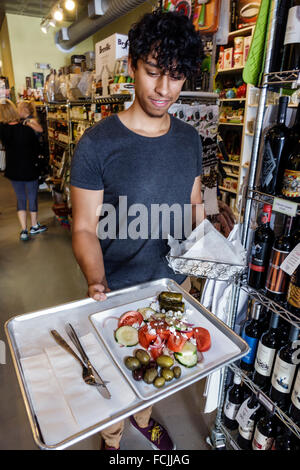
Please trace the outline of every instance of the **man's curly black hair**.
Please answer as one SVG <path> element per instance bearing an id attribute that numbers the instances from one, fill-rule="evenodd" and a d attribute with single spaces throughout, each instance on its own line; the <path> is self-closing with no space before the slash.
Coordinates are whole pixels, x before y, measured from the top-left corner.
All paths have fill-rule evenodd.
<path id="1" fill-rule="evenodd" d="M 203 56 L 203 48 L 200 34 L 196 32 L 190 19 L 181 13 L 156 11 L 152 13 L 146 13 L 139 22 L 134 24 L 131 28 L 128 34 L 129 46 L 129 55 L 131 58 L 133 67 L 137 68 L 138 59 L 147 60 L 150 54 L 157 60 L 158 67 L 163 71 L 168 72 L 173 76 L 181 76 L 188 78 L 200 71 L 199 70 Z"/>

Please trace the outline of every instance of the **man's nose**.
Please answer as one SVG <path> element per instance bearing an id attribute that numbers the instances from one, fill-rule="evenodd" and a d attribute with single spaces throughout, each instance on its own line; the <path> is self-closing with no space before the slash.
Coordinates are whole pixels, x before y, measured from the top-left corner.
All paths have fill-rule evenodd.
<path id="1" fill-rule="evenodd" d="M 155 90 L 159 95 L 163 96 L 167 96 L 169 92 L 169 75 L 163 74 L 161 74 L 156 83 Z"/>

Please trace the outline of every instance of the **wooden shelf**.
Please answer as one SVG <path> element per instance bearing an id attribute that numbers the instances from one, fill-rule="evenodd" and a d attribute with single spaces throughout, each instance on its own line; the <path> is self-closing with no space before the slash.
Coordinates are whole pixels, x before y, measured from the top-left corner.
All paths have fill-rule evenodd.
<path id="1" fill-rule="evenodd" d="M 244 67 L 244 66 L 240 67 L 235 67 L 226 69 L 218 70 L 217 73 L 218 74 L 234 73 L 243 71 Z"/>
<path id="2" fill-rule="evenodd" d="M 228 35 L 228 39 L 230 39 L 239 36 L 247 36 L 247 33 L 250 33 L 254 31 L 255 25 L 253 25 L 233 31 L 231 31 Z"/>
<path id="3" fill-rule="evenodd" d="M 219 159 L 220 160 L 222 164 L 226 165 L 230 165 L 239 167 L 240 166 L 240 162 L 228 161 L 223 160 Z"/>
<path id="4" fill-rule="evenodd" d="M 226 170 L 225 170 L 226 174 L 228 177 L 232 177 L 239 178 L 239 174 L 231 173 L 226 172 Z"/>
<path id="5" fill-rule="evenodd" d="M 219 122 L 218 125 L 237 126 L 243 127 L 244 125 L 244 123 L 231 123 L 223 122 Z"/>
<path id="6" fill-rule="evenodd" d="M 221 99 L 220 97 L 219 101 L 222 102 L 233 102 L 238 101 L 238 102 L 240 101 L 245 102 L 246 100 L 246 98 L 225 98 Z"/>
<path id="7" fill-rule="evenodd" d="M 219 189 L 222 191 L 231 192 L 229 193 L 237 194 L 237 191 L 235 190 L 229 189 L 222 186 L 219 186 Z"/>

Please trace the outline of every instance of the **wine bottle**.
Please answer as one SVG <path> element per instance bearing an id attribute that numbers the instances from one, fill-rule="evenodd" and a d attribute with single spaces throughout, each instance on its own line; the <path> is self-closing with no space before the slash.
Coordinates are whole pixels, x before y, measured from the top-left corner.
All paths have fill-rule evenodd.
<path id="1" fill-rule="evenodd" d="M 292 384 L 296 369 L 294 353 L 300 348 L 295 342 L 298 340 L 299 332 L 299 327 L 295 325 L 291 325 L 288 343 L 279 350 L 276 357 L 274 368 L 271 381 L 270 398 L 282 408 L 285 410 L 291 390 Z"/>
<path id="2" fill-rule="evenodd" d="M 251 256 L 249 264 L 248 284 L 255 289 L 259 289 L 264 287 L 266 278 L 266 268 L 270 255 L 274 239 L 274 232 L 270 227 L 270 223 L 272 211 L 272 206 L 269 204 L 264 204 L 261 219 L 261 223 L 255 231 L 252 245 Z"/>
<path id="3" fill-rule="evenodd" d="M 300 318 L 300 265 L 299 265 L 292 275 L 288 286 L 287 299 L 288 308 L 290 312 L 294 314 Z"/>
<path id="4" fill-rule="evenodd" d="M 244 423 L 240 420 L 239 424 L 238 431 L 237 443 L 241 449 L 246 450 L 251 450 L 251 445 L 256 424 L 261 416 L 261 407 L 254 393 L 250 397 L 246 399 L 241 406 L 240 409 L 245 408 L 245 414 Z"/>
<path id="5" fill-rule="evenodd" d="M 262 191 L 268 194 L 275 195 L 276 193 L 276 182 L 278 178 L 278 172 L 283 152 L 289 133 L 289 128 L 285 125 L 287 108 L 289 99 L 287 96 L 281 96 L 279 100 L 279 106 L 277 119 L 277 123 L 268 129 L 265 135 L 264 142 L 262 166 L 261 179 L 261 187 Z"/>
<path id="6" fill-rule="evenodd" d="M 291 229 L 293 222 L 293 217 L 287 216 L 283 235 L 276 238 L 273 245 L 267 274 L 267 278 L 265 286 L 268 296 L 274 300 L 280 301 L 284 299 L 287 291 L 289 278 L 288 274 L 283 271 L 280 267 L 282 263 L 292 249 Z"/>
<path id="7" fill-rule="evenodd" d="M 271 450 L 274 440 L 276 431 L 276 427 L 274 415 L 268 411 L 266 411 L 264 416 L 261 417 L 256 426 L 252 443 L 252 450 Z"/>
<path id="8" fill-rule="evenodd" d="M 292 0 L 280 0 L 276 16 L 276 26 L 274 37 L 274 45 L 271 51 L 270 68 L 269 72 L 277 72 L 281 70 L 281 66 L 283 55 L 284 47 L 285 29 L 287 22 L 288 15 L 289 9 L 292 5 Z M 273 89 L 270 86 L 269 89 Z"/>
<path id="9" fill-rule="evenodd" d="M 244 393 L 241 384 L 241 378 L 240 374 L 234 374 L 233 385 L 228 389 L 224 406 L 224 423 L 227 428 L 233 430 L 238 428 L 238 424 L 235 418 L 238 411 L 243 401 L 244 397 Z"/>
<path id="10" fill-rule="evenodd" d="M 270 385 L 270 380 L 272 372 L 272 369 L 276 353 L 279 347 L 280 337 L 280 332 L 278 328 L 279 319 L 279 315 L 274 312 L 272 315 L 268 331 L 263 334 L 262 335 L 259 341 L 254 367 L 255 371 L 253 377 L 253 382 L 261 388 L 262 390 L 266 390 L 268 385 Z"/>
<path id="11" fill-rule="evenodd" d="M 291 8 L 289 10 L 284 41 L 284 47 L 282 65 L 280 70 L 285 71 L 300 70 L 300 0 L 293 0 Z"/>
<path id="12" fill-rule="evenodd" d="M 282 164 L 282 170 L 278 174 L 283 176 L 278 179 L 278 193 L 286 198 L 298 203 L 300 200 L 300 139 L 290 151 L 285 153 Z"/>
<path id="13" fill-rule="evenodd" d="M 289 411 L 289 415 L 292 420 L 296 425 L 300 426 L 300 368 L 298 368 L 298 370 L 295 381 L 293 387 L 291 397 L 291 402 Z"/>
<path id="14" fill-rule="evenodd" d="M 292 430 L 285 426 L 278 435 L 275 439 L 273 443 L 272 450 L 293 451 L 294 451 L 298 450 L 297 439 L 295 435 Z"/>
<path id="15" fill-rule="evenodd" d="M 242 337 L 247 343 L 250 349 L 248 353 L 241 359 L 240 364 L 241 369 L 247 373 L 252 372 L 258 343 L 261 333 L 259 318 L 262 305 L 258 302 L 254 302 L 252 308 L 249 320 L 245 323 L 242 333 Z"/>

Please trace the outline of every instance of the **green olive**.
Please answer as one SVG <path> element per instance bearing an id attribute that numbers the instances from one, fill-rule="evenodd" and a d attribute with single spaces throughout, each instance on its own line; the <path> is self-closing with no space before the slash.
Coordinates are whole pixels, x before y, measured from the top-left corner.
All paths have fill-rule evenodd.
<path id="1" fill-rule="evenodd" d="M 154 368 L 150 368 L 145 371 L 144 376 L 143 378 L 146 383 L 149 384 L 153 383 L 156 378 L 158 374 L 157 370 Z"/>
<path id="2" fill-rule="evenodd" d="M 172 370 L 174 374 L 174 376 L 176 379 L 180 378 L 181 374 L 181 368 L 179 366 L 175 366 Z"/>
<path id="3" fill-rule="evenodd" d="M 164 377 L 157 377 L 154 381 L 154 385 L 155 387 L 160 388 L 164 386 L 165 382 L 165 381 Z"/>
<path id="4" fill-rule="evenodd" d="M 163 378 L 167 381 L 171 381 L 174 377 L 174 373 L 171 369 L 167 368 L 163 368 L 161 371 L 161 374 Z"/>
<path id="5" fill-rule="evenodd" d="M 160 367 L 165 368 L 170 368 L 172 365 L 173 367 L 174 362 L 173 358 L 167 355 L 160 355 L 156 360 L 157 363 Z"/>
<path id="6" fill-rule="evenodd" d="M 138 349 L 135 353 L 135 357 L 139 360 L 142 365 L 147 365 L 150 361 L 150 357 L 148 353 L 144 350 L 142 349 Z"/>
<path id="7" fill-rule="evenodd" d="M 125 365 L 129 370 L 133 371 L 141 367 L 141 363 L 140 362 L 137 358 L 133 357 L 127 357 L 125 360 Z"/>

